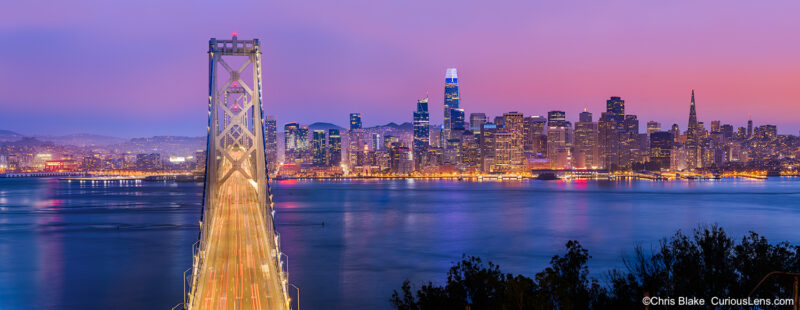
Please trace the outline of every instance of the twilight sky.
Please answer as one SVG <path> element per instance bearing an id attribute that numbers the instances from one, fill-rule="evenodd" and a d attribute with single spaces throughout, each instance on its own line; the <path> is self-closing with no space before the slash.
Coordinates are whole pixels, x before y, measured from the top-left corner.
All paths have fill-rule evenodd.
<path id="1" fill-rule="evenodd" d="M 61 134 L 82 132 L 132 137 L 158 135 L 204 135 L 207 118 L 207 42 L 210 37 L 227 38 L 236 30 L 242 39 L 256 37 L 262 39 L 265 111 L 278 117 L 279 126 L 294 120 L 305 124 L 321 120 L 346 126 L 349 112 L 362 112 L 365 125 L 410 121 L 416 100 L 430 91 L 432 123 L 440 123 L 445 68 L 458 67 L 463 107 L 467 112 L 486 112 L 491 116 L 514 110 L 529 114 L 544 114 L 550 110 L 565 110 L 572 121 L 585 106 L 598 117 L 610 95 L 625 98 L 628 113 L 637 114 L 642 124 L 650 120 L 687 127 L 690 89 L 696 89 L 698 119 L 707 123 L 715 119 L 743 127 L 750 112 L 756 124 L 777 124 L 779 132 L 797 134 L 800 127 L 800 23 L 797 18 L 800 1 L 549 1 L 509 0 L 481 1 L 385 0 L 289 1 L 232 1 L 94 0 L 72 1 L 27 0 L 7 2 L 0 11 L 0 128 L 31 134 Z"/>

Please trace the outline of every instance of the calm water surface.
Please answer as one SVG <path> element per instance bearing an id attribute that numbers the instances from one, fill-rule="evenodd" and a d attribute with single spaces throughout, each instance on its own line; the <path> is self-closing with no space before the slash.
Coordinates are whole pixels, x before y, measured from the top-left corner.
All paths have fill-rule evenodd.
<path id="1" fill-rule="evenodd" d="M 700 224 L 718 223 L 738 238 L 751 229 L 774 241 L 800 242 L 797 226 L 800 221 L 800 179 L 774 178 L 765 181 L 745 180 L 655 182 L 647 181 L 617 182 L 475 182 L 399 180 L 354 181 L 281 181 L 273 185 L 283 249 L 289 257 L 290 281 L 300 287 L 302 309 L 388 309 L 391 292 L 407 278 L 416 283 L 429 280 L 443 281 L 448 267 L 464 253 L 490 259 L 506 271 L 531 276 L 546 266 L 552 255 L 562 253 L 565 241 L 577 238 L 591 253 L 590 268 L 596 277 L 609 268 L 620 267 L 621 258 L 637 244 L 650 245 L 680 229 L 691 229 Z M 165 182 L 71 182 L 52 179 L 0 179 L 0 309 L 167 309 L 183 300 L 182 274 L 191 265 L 191 244 L 197 240 L 202 184 Z"/>

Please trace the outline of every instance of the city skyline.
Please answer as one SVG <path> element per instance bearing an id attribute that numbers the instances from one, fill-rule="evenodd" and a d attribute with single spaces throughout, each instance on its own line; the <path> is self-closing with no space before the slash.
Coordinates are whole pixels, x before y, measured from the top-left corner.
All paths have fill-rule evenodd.
<path id="1" fill-rule="evenodd" d="M 343 123 L 327 116 L 357 111 L 365 115 L 365 126 L 401 121 L 394 116 L 408 112 L 407 103 L 430 90 L 430 105 L 439 107 L 444 97 L 438 90 L 442 71 L 450 67 L 459 67 L 462 104 L 466 111 L 496 115 L 515 110 L 527 114 L 542 114 L 552 110 L 564 110 L 571 122 L 585 106 L 598 113 L 606 97 L 619 95 L 637 107 L 632 111 L 643 120 L 682 124 L 687 91 L 698 89 L 698 114 L 734 124 L 746 123 L 749 113 L 757 122 L 777 124 L 781 133 L 797 133 L 800 125 L 791 117 L 799 111 L 800 91 L 792 84 L 799 79 L 795 56 L 800 50 L 800 43 L 785 39 L 798 30 L 793 16 L 800 4 L 789 1 L 771 3 L 770 7 L 742 1 L 696 3 L 687 1 L 664 3 L 533 3 L 510 1 L 488 4 L 458 2 L 385 4 L 357 1 L 341 4 L 318 3 L 315 10 L 307 10 L 305 4 L 256 3 L 234 23 L 208 17 L 222 5 L 209 3 L 173 4 L 151 11 L 147 2 L 107 6 L 89 2 L 45 4 L 21 1 L 12 5 L 0 23 L 0 38 L 16 47 L 0 51 L 0 81 L 10 90 L 0 99 L 2 128 L 33 135 L 73 132 L 105 133 L 127 137 L 170 134 L 195 136 L 203 134 L 206 115 L 203 84 L 205 53 L 195 51 L 196 44 L 212 36 L 226 39 L 234 30 L 247 37 L 260 37 L 264 43 L 264 93 L 265 113 L 277 115 L 280 121 Z M 431 109 L 431 119 L 442 119 L 442 109 Z M 180 8 L 181 17 L 166 13 Z M 48 86 L 48 92 L 36 91 L 41 84 Z M 37 107 L 37 113 L 27 113 L 29 107 Z"/>

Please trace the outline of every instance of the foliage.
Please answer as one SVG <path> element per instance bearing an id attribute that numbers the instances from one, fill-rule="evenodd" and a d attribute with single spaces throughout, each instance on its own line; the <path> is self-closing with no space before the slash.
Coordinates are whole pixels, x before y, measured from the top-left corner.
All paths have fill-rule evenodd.
<path id="1" fill-rule="evenodd" d="M 567 241 L 564 256 L 553 256 L 549 266 L 531 278 L 521 275 L 504 274 L 493 262 L 484 262 L 478 257 L 462 255 L 462 260 L 450 268 L 446 282 L 442 287 L 429 282 L 423 285 L 414 293 L 408 279 L 403 283 L 400 292 L 395 291 L 389 301 L 400 310 L 447 309 L 517 309 L 615 309 L 640 308 L 643 296 L 680 296 L 706 298 L 713 296 L 740 298 L 746 297 L 761 279 L 771 271 L 800 272 L 800 247 L 784 242 L 772 244 L 754 232 L 747 234 L 738 244 L 719 225 L 697 227 L 690 236 L 679 231 L 669 238 L 662 239 L 656 248 L 648 252 L 640 246 L 635 247 L 632 256 L 623 259 L 625 269 L 608 271 L 606 285 L 600 285 L 597 279 L 590 278 L 587 263 L 591 257 L 578 241 Z M 792 278 L 777 278 L 768 279 L 753 297 L 773 298 L 778 297 L 789 298 L 792 292 Z"/>

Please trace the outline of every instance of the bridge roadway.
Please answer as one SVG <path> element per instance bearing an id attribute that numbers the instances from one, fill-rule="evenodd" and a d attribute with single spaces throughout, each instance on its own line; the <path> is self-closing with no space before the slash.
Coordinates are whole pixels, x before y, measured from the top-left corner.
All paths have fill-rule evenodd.
<path id="1" fill-rule="evenodd" d="M 275 251 L 274 233 L 272 229 L 271 216 L 265 216 L 263 204 L 258 201 L 256 184 L 236 170 L 219 188 L 218 202 L 209 211 L 209 225 L 204 225 L 208 234 L 205 247 L 200 250 L 203 258 L 188 309 L 286 309 L 281 277 L 274 255 Z M 226 162 L 223 166 L 230 169 L 230 163 Z M 242 166 L 250 166 L 246 161 Z"/>

